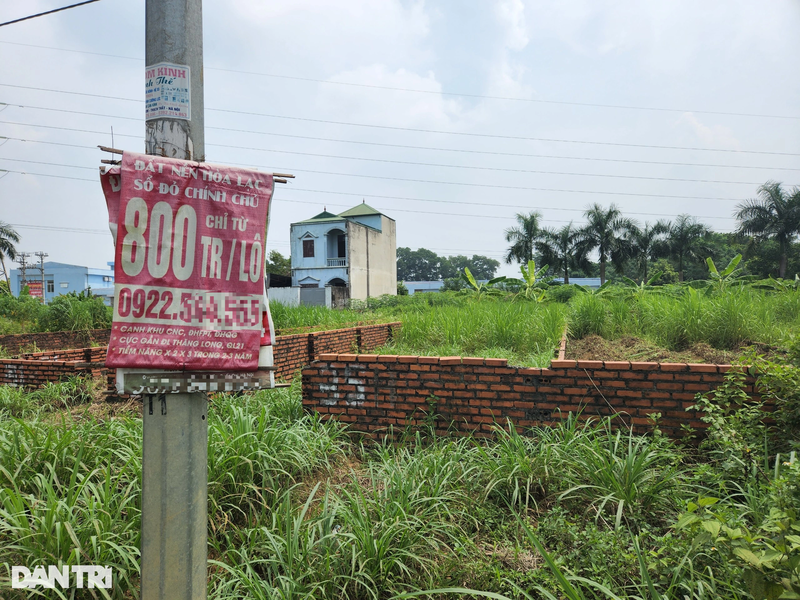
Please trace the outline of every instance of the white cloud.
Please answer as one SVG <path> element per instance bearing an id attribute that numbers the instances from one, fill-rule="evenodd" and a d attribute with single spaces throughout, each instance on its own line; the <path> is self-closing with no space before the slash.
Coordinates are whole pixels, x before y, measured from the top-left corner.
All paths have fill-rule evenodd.
<path id="1" fill-rule="evenodd" d="M 317 105 L 320 110 L 331 115 L 353 114 L 358 116 L 358 121 L 390 125 L 396 127 L 452 127 L 463 115 L 459 102 L 448 99 L 441 94 L 442 87 L 432 71 L 422 75 L 403 69 L 390 70 L 385 64 L 372 64 L 336 74 L 329 80 L 378 87 L 397 88 L 397 91 L 353 86 L 323 84 L 319 86 Z M 405 90 L 425 90 L 431 92 L 423 94 L 401 91 Z"/>
<path id="2" fill-rule="evenodd" d="M 687 112 L 682 114 L 675 124 L 679 128 L 686 129 L 687 125 L 697 140 L 699 140 L 706 147 L 736 150 L 741 150 L 741 144 L 730 128 L 718 125 L 714 126 L 709 126 L 703 123 L 691 112 Z"/>
<path id="3" fill-rule="evenodd" d="M 495 7 L 495 14 L 499 21 L 504 25 L 505 31 L 504 45 L 509 49 L 517 51 L 521 50 L 527 46 L 529 41 L 525 16 L 525 6 L 522 0 L 501 0 Z"/>

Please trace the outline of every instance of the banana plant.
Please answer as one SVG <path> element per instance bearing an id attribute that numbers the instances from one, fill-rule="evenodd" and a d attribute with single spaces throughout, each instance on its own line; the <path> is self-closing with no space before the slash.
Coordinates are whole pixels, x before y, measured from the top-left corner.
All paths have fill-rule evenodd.
<path id="1" fill-rule="evenodd" d="M 720 272 L 715 265 L 714 261 L 709 256 L 706 260 L 709 270 L 709 277 L 714 288 L 721 290 L 737 280 L 740 269 L 737 268 L 742 259 L 742 255 L 738 254 L 731 259 L 725 269 Z"/>
<path id="2" fill-rule="evenodd" d="M 465 267 L 461 277 L 471 288 L 476 295 L 476 299 L 480 299 L 487 295 L 495 295 L 502 292 L 492 287 L 495 285 L 507 280 L 504 276 L 491 279 L 484 283 L 477 282 L 468 267 Z"/>
<path id="3" fill-rule="evenodd" d="M 544 299 L 545 292 L 550 283 L 554 278 L 551 276 L 545 277 L 545 274 L 549 268 L 548 264 L 537 270 L 534 260 L 529 260 L 527 266 L 520 264 L 520 269 L 523 279 L 506 279 L 506 282 L 512 285 L 519 286 L 520 290 L 516 296 L 518 298 L 531 299 L 540 302 Z"/>
<path id="4" fill-rule="evenodd" d="M 641 283 L 636 283 L 633 279 L 626 277 L 622 277 L 623 286 L 630 292 L 632 296 L 639 298 L 643 297 L 646 293 L 661 291 L 655 285 L 662 276 L 665 271 L 658 271 L 646 281 L 643 280 Z"/>

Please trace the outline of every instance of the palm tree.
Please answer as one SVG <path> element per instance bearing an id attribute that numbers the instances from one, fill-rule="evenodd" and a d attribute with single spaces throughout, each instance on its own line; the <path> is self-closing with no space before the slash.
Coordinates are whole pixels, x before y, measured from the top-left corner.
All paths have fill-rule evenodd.
<path id="1" fill-rule="evenodd" d="M 778 242 L 780 251 L 780 259 L 778 271 L 779 278 L 784 278 L 786 273 L 789 247 L 794 238 L 800 231 L 800 188 L 795 188 L 790 192 L 783 190 L 780 183 L 774 182 L 767 182 L 758 189 L 759 199 L 750 199 L 737 206 L 737 211 L 733 214 L 739 222 L 737 233 L 744 235 L 753 235 L 757 240 L 774 239 Z"/>
<path id="2" fill-rule="evenodd" d="M 679 281 L 684 281 L 684 264 L 686 260 L 702 260 L 704 254 L 709 251 L 703 239 L 711 232 L 709 227 L 699 222 L 696 218 L 687 214 L 683 214 L 678 216 L 674 223 L 670 223 L 665 246 L 668 255 L 677 260 L 678 266 Z"/>
<path id="3" fill-rule="evenodd" d="M 520 213 L 516 214 L 516 218 L 518 226 L 506 229 L 505 234 L 506 241 L 512 244 L 508 249 L 505 256 L 506 263 L 511 264 L 514 260 L 521 264 L 527 264 L 533 257 L 536 242 L 542 236 L 542 230 L 540 227 L 541 214 L 537 211 L 533 211 L 527 215 Z"/>
<path id="4" fill-rule="evenodd" d="M 642 281 L 648 281 L 648 264 L 650 260 L 655 260 L 662 252 L 662 245 L 663 237 L 669 230 L 669 223 L 662 220 L 652 225 L 649 223 L 645 222 L 644 227 L 640 228 L 636 225 L 631 229 L 628 236 L 631 246 L 632 257 L 636 265 L 638 274 L 642 277 Z"/>
<path id="5" fill-rule="evenodd" d="M 600 204 L 594 204 L 588 208 L 584 214 L 587 220 L 587 224 L 579 230 L 579 240 L 577 246 L 578 254 L 585 256 L 596 249 L 599 255 L 601 285 L 606 281 L 606 265 L 609 259 L 617 270 L 621 269 L 625 259 L 630 256 L 631 245 L 627 235 L 634 226 L 633 221 L 622 216 L 621 212 L 613 203 L 606 210 Z"/>
<path id="6" fill-rule="evenodd" d="M 535 245 L 537 251 L 540 255 L 542 264 L 547 264 L 556 272 L 563 273 L 564 283 L 569 284 L 569 273 L 571 268 L 588 268 L 586 257 L 578 252 L 577 245 L 580 238 L 579 231 L 573 227 L 572 222 L 558 230 L 550 229 L 544 229 L 540 239 Z"/>
<path id="7" fill-rule="evenodd" d="M 7 270 L 5 264 L 6 257 L 13 261 L 17 255 L 15 244 L 20 241 L 20 236 L 10 225 L 3 221 L 0 221 L 0 265 L 2 265 L 3 272 L 7 285 L 7 291 L 11 294 L 10 282 Z"/>

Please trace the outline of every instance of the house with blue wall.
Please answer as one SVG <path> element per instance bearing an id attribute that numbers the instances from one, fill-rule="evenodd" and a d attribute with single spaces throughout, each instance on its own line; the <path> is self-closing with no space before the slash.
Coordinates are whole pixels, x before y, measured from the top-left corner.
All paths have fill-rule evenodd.
<path id="1" fill-rule="evenodd" d="M 362 300 L 386 294 L 396 295 L 397 285 L 396 240 L 396 225 L 395 221 L 363 202 L 357 206 L 336 215 L 326 210 L 309 219 L 291 224 L 290 231 L 292 278 L 292 286 L 304 289 L 335 288 L 345 288 L 349 298 Z"/>
<path id="2" fill-rule="evenodd" d="M 108 262 L 109 268 L 101 269 L 49 261 L 44 263 L 44 279 L 37 263 L 33 264 L 26 269 L 26 279 L 29 283 L 29 289 L 32 295 L 38 296 L 43 295 L 45 304 L 57 296 L 71 292 L 79 293 L 90 289 L 94 295 L 104 296 L 107 304 L 111 303 L 114 293 L 114 262 Z M 10 272 L 11 292 L 18 297 L 22 289 L 21 269 L 15 269 Z"/>

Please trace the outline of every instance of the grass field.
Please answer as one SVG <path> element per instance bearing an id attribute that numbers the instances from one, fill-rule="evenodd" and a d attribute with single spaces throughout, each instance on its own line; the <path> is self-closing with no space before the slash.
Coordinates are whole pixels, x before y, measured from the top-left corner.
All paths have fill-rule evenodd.
<path id="1" fill-rule="evenodd" d="M 543 302 L 519 300 L 508 294 L 482 297 L 463 293 L 419 294 L 409 297 L 384 297 L 357 304 L 355 309 L 337 311 L 308 307 L 290 308 L 273 305 L 273 316 L 277 327 L 309 327 L 330 328 L 360 321 L 402 321 L 403 326 L 393 342 L 377 352 L 397 354 L 452 355 L 506 358 L 514 365 L 546 367 L 553 356 L 565 327 L 573 340 L 595 335 L 611 340 L 634 336 L 667 351 L 682 352 L 697 344 L 705 344 L 716 350 L 735 351 L 750 344 L 780 346 L 793 339 L 800 329 L 800 293 L 794 291 L 772 292 L 741 286 L 708 292 L 684 286 L 666 286 L 652 290 L 633 291 L 627 288 L 613 287 L 601 293 L 573 293 L 569 286 L 559 286 L 548 291 Z"/>
<path id="2" fill-rule="evenodd" d="M 321 598 L 397 598 L 427 590 L 449 590 L 414 597 L 571 598 L 748 598 L 748 576 L 766 585 L 797 580 L 798 545 L 784 537 L 789 563 L 765 562 L 777 527 L 798 528 L 796 509 L 800 500 L 800 470 L 785 439 L 737 416 L 728 425 L 722 416 L 709 444 L 701 449 L 683 448 L 659 435 L 640 437 L 611 429 L 608 422 L 587 425 L 573 419 L 523 438 L 509 424 L 498 424 L 494 442 L 410 435 L 396 445 L 361 445 L 338 426 L 302 412 L 297 384 L 290 389 L 212 398 L 209 413 L 209 599 Z M 114 599 L 135 597 L 138 582 L 141 458 L 141 422 L 135 411 L 115 418 L 94 418 L 90 389 L 78 380 L 43 393 L 27 394 L 4 388 L 0 394 L 0 568 L 6 581 L 12 564 L 103 564 L 115 568 Z M 771 445 L 742 454 L 731 431 L 745 441 L 759 438 Z M 746 550 L 763 561 L 764 581 L 749 573 Z M 3 599 L 28 597 L 2 588 Z M 77 599 L 91 598 L 90 590 L 75 590 Z"/>

